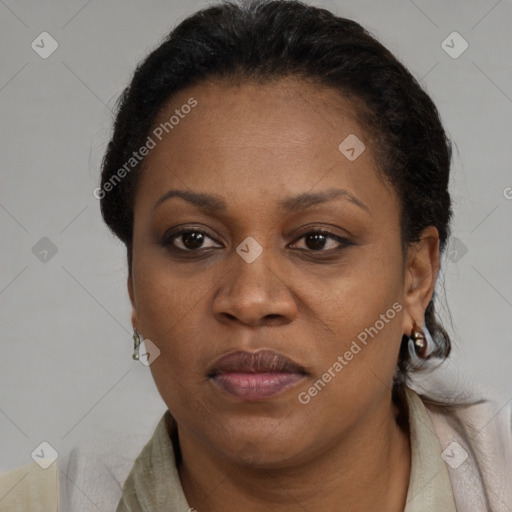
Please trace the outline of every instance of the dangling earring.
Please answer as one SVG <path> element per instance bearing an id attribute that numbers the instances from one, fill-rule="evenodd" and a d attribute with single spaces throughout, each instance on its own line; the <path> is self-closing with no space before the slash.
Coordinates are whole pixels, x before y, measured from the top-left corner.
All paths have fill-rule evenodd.
<path id="1" fill-rule="evenodd" d="M 413 319 L 413 326 L 410 338 L 409 347 L 409 351 L 414 358 L 419 358 L 420 360 L 424 360 L 428 359 L 434 350 L 435 346 L 435 343 L 426 325 L 422 328 L 419 327 Z"/>
<path id="2" fill-rule="evenodd" d="M 134 327 L 133 337 L 132 335 L 132 337 L 134 342 L 134 350 L 132 355 L 132 359 L 137 360 L 139 360 L 139 347 L 142 340 L 141 339 L 140 335 Z"/>

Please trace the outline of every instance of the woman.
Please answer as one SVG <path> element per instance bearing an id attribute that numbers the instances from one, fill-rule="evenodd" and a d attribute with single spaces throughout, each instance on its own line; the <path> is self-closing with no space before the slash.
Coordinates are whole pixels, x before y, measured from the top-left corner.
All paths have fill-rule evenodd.
<path id="1" fill-rule="evenodd" d="M 116 496 L 117 511 L 351 511 L 511 511 L 512 437 L 510 404 L 495 415 L 484 400 L 457 405 L 435 401 L 410 389 L 412 374 L 436 365 L 450 354 L 450 340 L 434 314 L 434 290 L 452 214 L 448 189 L 451 148 L 433 102 L 401 63 L 357 23 L 293 0 L 214 5 L 186 19 L 142 62 L 121 98 L 114 131 L 103 162 L 101 186 L 96 190 L 105 223 L 126 245 L 136 358 L 145 358 L 167 409 L 151 438 L 123 478 L 123 487 Z"/>

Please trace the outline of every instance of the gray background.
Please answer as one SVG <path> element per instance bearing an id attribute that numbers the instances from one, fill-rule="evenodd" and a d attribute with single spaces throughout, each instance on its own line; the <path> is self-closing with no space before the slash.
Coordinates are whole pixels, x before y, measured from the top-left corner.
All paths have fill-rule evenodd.
<path id="1" fill-rule="evenodd" d="M 0 365 L 0 471 L 30 462 L 30 453 L 44 440 L 58 449 L 107 428 L 148 438 L 165 408 L 147 367 L 131 359 L 132 343 L 124 248 L 109 233 L 100 218 L 99 204 L 91 192 L 98 184 L 99 165 L 110 134 L 114 103 L 139 60 L 160 41 L 170 28 L 206 2 L 183 0 L 161 1 L 26 1 L 0 0 L 0 43 L 2 64 L 0 81 L 1 137 L 1 172 L 0 207 L 2 262 L 0 281 L 1 340 Z M 512 177 L 512 68 L 510 54 L 512 43 L 512 1 L 462 0 L 325 1 L 312 2 L 354 19 L 374 33 L 408 67 L 436 102 L 448 133 L 455 143 L 452 184 L 455 214 L 453 229 L 455 239 L 444 262 L 444 281 L 453 324 L 447 325 L 455 343 L 452 366 L 465 372 L 467 382 L 474 380 L 500 393 L 503 405 L 512 398 L 511 345 L 512 292 L 511 251 Z M 43 60 L 30 45 L 46 30 L 60 45 L 51 56 Z M 455 30 L 470 44 L 463 54 L 453 59 L 440 44 Z M 448 43 L 457 50 L 460 42 Z"/>

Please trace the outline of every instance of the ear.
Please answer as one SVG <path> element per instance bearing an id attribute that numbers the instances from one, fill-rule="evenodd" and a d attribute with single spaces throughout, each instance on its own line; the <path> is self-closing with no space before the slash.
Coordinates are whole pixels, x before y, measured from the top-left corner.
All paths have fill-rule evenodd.
<path id="1" fill-rule="evenodd" d="M 130 300 L 132 306 L 131 319 L 132 325 L 136 330 L 137 328 L 137 319 L 136 308 L 134 288 L 133 279 L 131 272 L 128 277 L 127 284 L 128 292 Z"/>
<path id="2" fill-rule="evenodd" d="M 439 237 L 438 230 L 433 226 L 429 226 L 422 231 L 419 241 L 408 248 L 405 278 L 404 283 L 405 311 L 403 329 L 404 334 L 411 335 L 414 320 L 418 326 L 423 327 L 425 311 L 433 295 L 436 281 L 440 266 L 439 245 Z"/>

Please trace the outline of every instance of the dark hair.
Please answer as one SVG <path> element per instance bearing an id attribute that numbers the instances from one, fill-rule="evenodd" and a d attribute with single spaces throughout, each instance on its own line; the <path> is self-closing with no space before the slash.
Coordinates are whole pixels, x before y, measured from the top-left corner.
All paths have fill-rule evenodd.
<path id="1" fill-rule="evenodd" d="M 400 199 L 403 248 L 419 240 L 422 229 L 434 225 L 439 232 L 441 252 L 446 246 L 452 212 L 448 187 L 452 149 L 434 103 L 407 69 L 375 38 L 355 21 L 336 16 L 327 10 L 293 0 L 275 1 L 225 2 L 202 9 L 180 23 L 137 68 L 130 84 L 120 96 L 113 135 L 103 160 L 101 190 L 132 156 L 132 152 L 143 145 L 159 112 L 176 92 L 210 78 L 223 78 L 235 81 L 251 80 L 262 83 L 286 77 L 295 77 L 332 87 L 354 104 L 358 119 L 372 139 L 371 149 L 383 175 L 395 189 Z M 131 271 L 134 196 L 142 164 L 138 166 L 101 196 L 101 211 L 107 226 L 126 244 L 129 267 Z M 437 322 L 432 299 L 426 310 L 425 323 L 438 345 L 435 355 L 444 360 L 450 352 L 450 341 L 445 329 Z M 403 336 L 396 379 L 400 388 L 411 365 L 407 348 L 408 336 Z"/>

